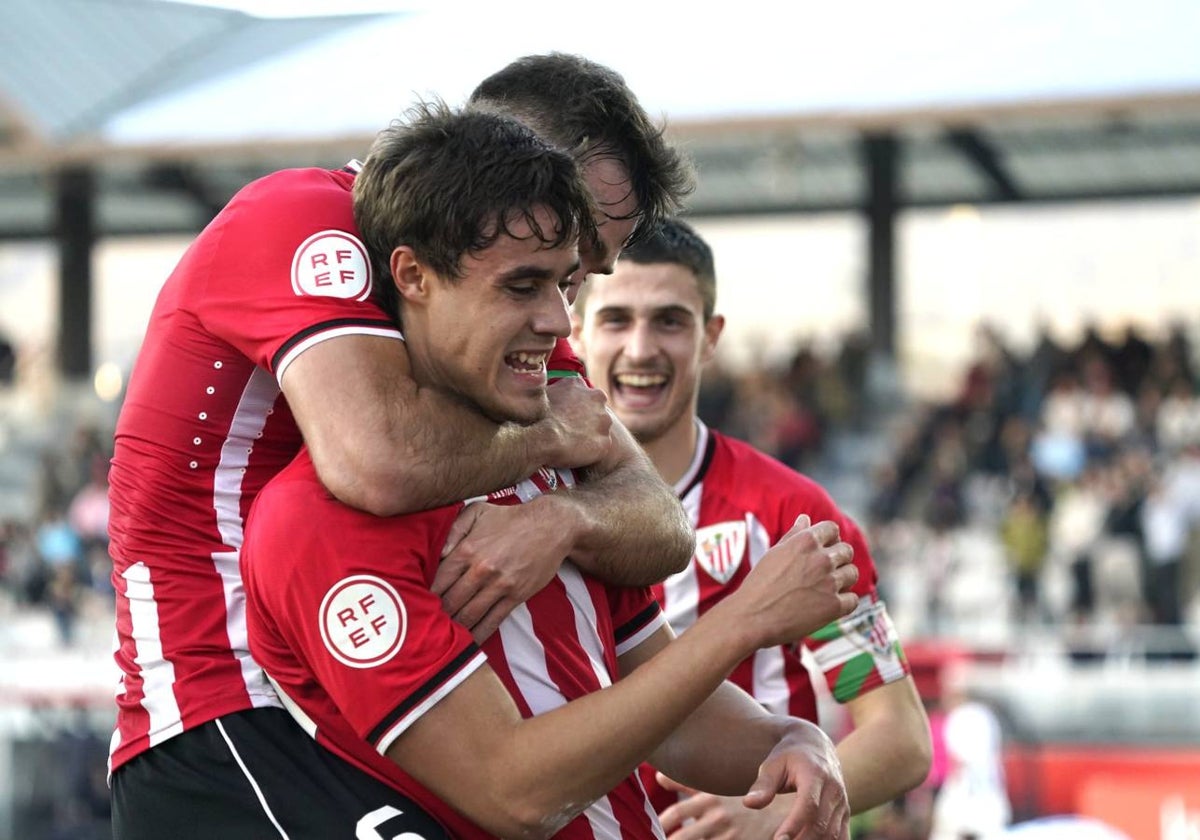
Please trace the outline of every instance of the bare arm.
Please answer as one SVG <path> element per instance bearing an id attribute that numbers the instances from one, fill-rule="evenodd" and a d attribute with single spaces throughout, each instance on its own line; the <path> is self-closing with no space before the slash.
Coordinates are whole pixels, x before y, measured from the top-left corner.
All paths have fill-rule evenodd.
<path id="1" fill-rule="evenodd" d="M 627 775 L 722 682 L 728 671 L 750 651 L 779 640 L 799 637 L 851 609 L 856 598 L 842 591 L 855 577 L 848 546 L 836 541 L 836 525 L 824 522 L 811 528 L 798 528 L 767 554 L 738 592 L 725 599 L 673 644 L 664 644 L 650 663 L 608 688 L 531 719 L 521 719 L 510 697 L 490 669 L 479 670 L 423 715 L 389 747 L 387 755 L 445 801 L 491 832 L 508 837 L 547 837 Z"/>
<path id="2" fill-rule="evenodd" d="M 577 529 L 570 554 L 572 562 L 606 582 L 627 586 L 644 586 L 659 582 L 686 567 L 694 550 L 695 536 L 681 504 L 673 490 L 661 477 L 648 457 L 614 414 L 611 435 L 613 443 L 604 459 L 585 470 L 585 480 L 564 496 L 573 505 L 582 525 Z"/>
<path id="3" fill-rule="evenodd" d="M 874 689 L 846 703 L 855 728 L 838 744 L 837 749 L 846 780 L 852 811 L 857 813 L 891 800 L 921 783 L 927 776 L 932 758 L 929 724 L 912 679 L 906 678 Z"/>
<path id="4" fill-rule="evenodd" d="M 668 832 L 692 818 L 698 821 L 683 829 L 691 838 L 711 837 L 752 824 L 759 829 L 754 833 L 737 833 L 739 837 L 803 836 L 801 828 L 809 826 L 821 836 L 830 829 L 836 837 L 848 834 L 850 810 L 843 773 L 832 742 L 816 725 L 799 719 L 772 715 L 741 689 L 726 680 L 651 756 L 648 762 L 675 781 L 672 787 L 696 796 L 664 812 L 664 827 Z M 643 665 L 654 644 L 654 639 L 621 658 L 621 672 Z M 783 789 L 796 791 L 775 796 Z"/>
<path id="5" fill-rule="evenodd" d="M 846 703 L 856 728 L 835 747 L 852 813 L 860 813 L 895 798 L 919 784 L 927 775 L 931 759 L 928 723 L 911 679 L 907 678 L 878 688 Z M 764 840 L 773 836 L 793 809 L 795 794 L 780 794 L 763 810 L 749 810 L 740 797 L 711 795 L 700 790 L 711 790 L 700 783 L 682 784 L 682 777 L 659 778 L 666 788 L 689 796 L 659 815 L 670 840 L 694 840 L 721 836 L 746 840 Z"/>
<path id="6" fill-rule="evenodd" d="M 614 418 L 610 452 L 602 462 L 589 469 L 586 481 L 515 507 L 475 504 L 465 509 L 451 529 L 432 588 L 442 597 L 445 610 L 481 640 L 489 637 L 512 610 L 546 585 L 566 558 L 597 577 L 617 585 L 642 586 L 657 582 L 686 566 L 694 549 L 694 534 L 677 498 L 624 427 Z"/>
<path id="7" fill-rule="evenodd" d="M 323 341 L 298 356 L 285 371 L 282 390 L 311 453 L 322 482 L 332 494 L 345 503 L 379 516 L 416 511 L 483 494 L 517 482 L 546 464 L 576 467 L 596 462 L 609 448 L 608 419 L 601 396 L 592 406 L 581 400 L 562 407 L 570 413 L 555 413 L 534 425 L 497 424 L 436 389 L 418 387 L 411 377 L 406 349 L 401 341 L 373 336 L 349 335 Z"/>

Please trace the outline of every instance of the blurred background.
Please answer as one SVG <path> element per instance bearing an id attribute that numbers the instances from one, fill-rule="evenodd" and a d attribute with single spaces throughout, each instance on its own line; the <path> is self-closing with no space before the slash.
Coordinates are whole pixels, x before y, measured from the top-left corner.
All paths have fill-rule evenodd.
<path id="1" fill-rule="evenodd" d="M 1073 814 L 1140 840 L 1200 838 L 1200 348 L 1200 5 L 1190 0 L 811 2 L 549 4 L 248 2 L 201 5 L 155 0 L 5 0 L 0 6 L 0 676 L 0 838 L 108 838 L 104 757 L 113 719 L 112 610 L 105 479 L 115 416 L 157 291 L 190 239 L 241 185 L 275 168 L 343 164 L 419 95 L 461 102 L 476 82 L 521 54 L 554 50 L 580 53 L 617 69 L 697 163 L 700 183 L 687 215 L 716 250 L 720 309 L 730 320 L 719 359 L 707 372 L 700 413 L 711 425 L 748 440 L 822 482 L 869 532 L 884 592 L 935 726 L 965 701 L 991 720 L 973 746 L 1029 833 L 1046 817 Z M 926 786 L 857 822 L 857 837 L 924 840 L 943 767 L 937 763 Z M 845 723 L 827 702 L 823 724 L 834 733 Z M 1044 836 L 1073 837 L 1060 820 Z"/>

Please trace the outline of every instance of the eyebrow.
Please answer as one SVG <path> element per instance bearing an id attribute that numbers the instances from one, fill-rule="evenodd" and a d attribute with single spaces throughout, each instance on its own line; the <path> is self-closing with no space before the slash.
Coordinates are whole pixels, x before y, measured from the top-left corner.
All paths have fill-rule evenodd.
<path id="1" fill-rule="evenodd" d="M 542 280 L 555 279 L 559 276 L 559 272 L 541 266 L 531 265 L 518 265 L 498 276 L 497 282 L 509 282 L 517 280 Z M 575 259 L 562 276 L 569 277 L 577 271 L 581 264 L 580 259 Z"/>
<path id="2" fill-rule="evenodd" d="M 651 316 L 678 315 L 693 319 L 695 315 L 691 309 L 685 306 L 676 304 L 671 304 L 652 308 Z M 606 305 L 599 307 L 596 311 L 596 315 L 616 314 L 629 315 L 633 310 L 632 306 Z"/>

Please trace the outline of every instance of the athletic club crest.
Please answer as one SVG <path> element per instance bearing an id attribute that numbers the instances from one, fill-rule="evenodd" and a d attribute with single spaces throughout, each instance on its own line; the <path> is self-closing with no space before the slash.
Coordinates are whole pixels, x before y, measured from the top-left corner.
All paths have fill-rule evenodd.
<path id="1" fill-rule="evenodd" d="M 723 522 L 697 529 L 695 559 L 699 566 L 712 578 L 719 583 L 726 584 L 733 577 L 742 561 L 746 549 L 747 535 L 747 527 L 744 520 Z"/>

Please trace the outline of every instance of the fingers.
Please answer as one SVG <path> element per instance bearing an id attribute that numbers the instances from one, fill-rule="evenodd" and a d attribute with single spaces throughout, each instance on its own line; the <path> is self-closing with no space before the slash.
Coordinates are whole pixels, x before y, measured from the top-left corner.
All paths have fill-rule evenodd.
<path id="1" fill-rule="evenodd" d="M 708 794 L 700 794 L 683 800 L 664 810 L 659 818 L 665 833 L 674 840 L 711 840 L 730 834 L 733 827 L 718 797 Z"/>
<path id="2" fill-rule="evenodd" d="M 824 784 L 820 792 L 814 814 L 810 822 L 794 831 L 789 823 L 791 815 L 780 827 L 775 835 L 776 840 L 782 837 L 794 837 L 798 840 L 848 840 L 850 815 L 848 802 L 841 787 L 831 784 Z"/>
<path id="3" fill-rule="evenodd" d="M 840 593 L 846 591 L 856 583 L 859 577 L 859 569 L 851 563 L 836 567 L 832 573 L 832 577 L 837 585 L 837 589 Z"/>
<path id="4" fill-rule="evenodd" d="M 484 616 L 491 605 L 482 595 L 485 587 L 464 570 L 441 594 L 443 610 L 449 614 L 452 618 L 470 629 Z"/>
<path id="5" fill-rule="evenodd" d="M 441 552 L 441 557 L 444 558 L 450 555 L 460 542 L 471 530 L 478 519 L 483 508 L 477 504 L 472 504 L 465 507 L 459 514 L 451 525 Z"/>
<path id="6" fill-rule="evenodd" d="M 838 542 L 840 538 L 840 527 L 834 522 L 825 519 L 812 525 L 811 519 L 807 514 L 803 514 L 797 518 L 793 526 L 781 540 L 812 538 L 817 546 L 830 546 Z"/>
<path id="7" fill-rule="evenodd" d="M 695 789 L 687 786 L 675 780 L 660 772 L 656 772 L 656 780 L 659 785 L 666 790 L 687 795 L 693 795 L 699 792 Z"/>
<path id="8" fill-rule="evenodd" d="M 743 797 L 743 803 L 747 808 L 760 809 L 765 807 L 774 799 L 777 792 L 784 789 L 786 781 L 783 765 L 777 761 L 768 760 L 760 766 L 757 778 Z"/>
<path id="9" fill-rule="evenodd" d="M 518 606 L 519 602 L 509 599 L 501 599 L 489 608 L 477 622 L 472 625 L 467 625 L 463 622 L 471 631 L 473 638 L 477 643 L 481 644 L 485 641 L 496 631 L 507 616 Z"/>
<path id="10" fill-rule="evenodd" d="M 827 547 L 826 551 L 833 561 L 834 568 L 843 567 L 853 563 L 854 555 L 853 547 L 846 542 L 838 541 Z"/>

